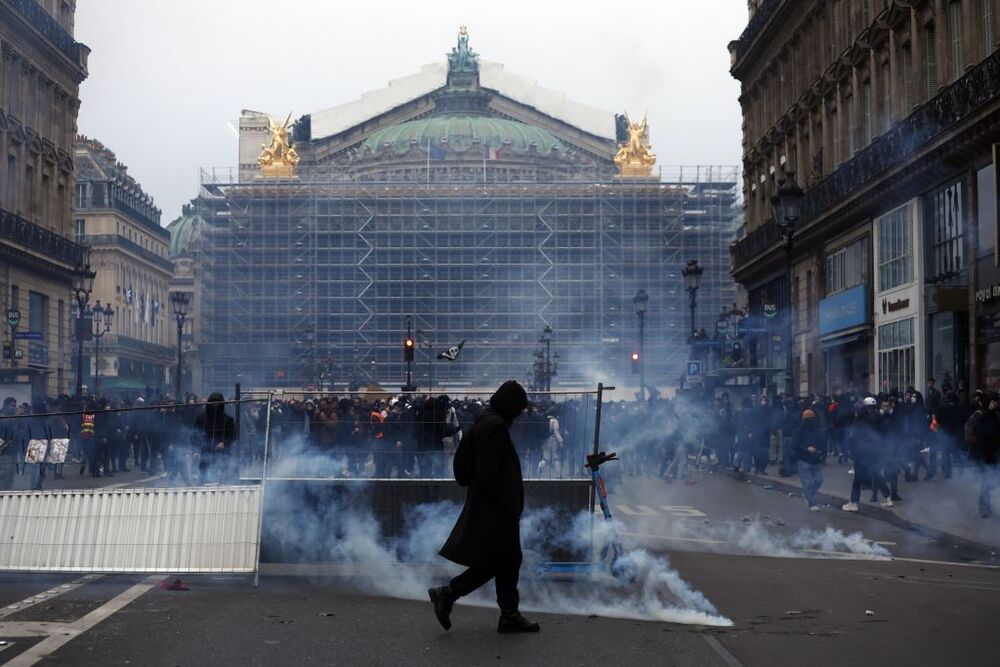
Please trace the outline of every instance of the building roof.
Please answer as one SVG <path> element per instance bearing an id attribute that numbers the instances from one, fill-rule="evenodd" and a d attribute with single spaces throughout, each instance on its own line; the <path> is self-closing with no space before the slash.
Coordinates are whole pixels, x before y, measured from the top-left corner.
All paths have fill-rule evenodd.
<path id="1" fill-rule="evenodd" d="M 200 215 L 196 214 L 193 207 L 189 204 L 185 204 L 182 208 L 182 214 L 166 226 L 171 236 L 169 251 L 169 257 L 175 257 L 184 253 L 192 242 L 196 241 L 200 237 L 203 224 L 203 220 Z"/>
<path id="2" fill-rule="evenodd" d="M 505 152 L 509 151 L 518 154 L 527 154 L 533 150 L 542 155 L 565 151 L 564 145 L 550 133 L 544 129 L 519 122 L 480 114 L 447 114 L 431 116 L 387 127 L 377 131 L 364 141 L 361 151 L 369 150 L 376 154 L 388 151 L 400 156 L 409 152 L 414 145 L 426 152 L 430 146 L 446 147 L 450 151 L 461 153 L 486 146 Z"/>
<path id="3" fill-rule="evenodd" d="M 542 87 L 535 81 L 523 76 L 506 72 L 502 64 L 479 59 L 479 78 L 481 86 L 598 137 L 611 140 L 615 140 L 615 118 L 612 112 L 571 101 L 562 93 Z M 446 61 L 424 65 L 419 73 L 389 81 L 388 87 L 364 93 L 360 99 L 310 114 L 313 140 L 338 134 L 373 118 L 444 87 L 447 83 L 448 65 Z"/>
<path id="4" fill-rule="evenodd" d="M 128 172 L 128 167 L 117 159 L 116 155 L 101 142 L 83 135 L 77 135 L 74 144 L 75 176 L 76 183 L 107 183 L 115 186 L 131 212 L 135 214 L 136 219 L 157 231 L 163 230 L 160 226 L 161 210 L 156 206 L 152 196 L 145 192 L 140 184 Z M 112 205 L 112 199 L 110 195 L 105 199 L 106 205 Z"/>

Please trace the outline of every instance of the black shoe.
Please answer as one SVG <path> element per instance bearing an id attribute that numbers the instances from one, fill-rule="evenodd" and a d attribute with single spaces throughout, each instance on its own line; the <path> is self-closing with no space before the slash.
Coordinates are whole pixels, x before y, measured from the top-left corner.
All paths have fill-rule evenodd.
<path id="1" fill-rule="evenodd" d="M 539 632 L 541 627 L 536 623 L 530 621 L 517 612 L 512 613 L 514 614 L 502 613 L 498 623 L 498 633 L 516 633 Z"/>
<path id="2" fill-rule="evenodd" d="M 456 598 L 453 593 L 449 585 L 428 589 L 429 598 L 432 603 L 436 618 L 445 630 L 449 630 L 451 626 L 450 615 Z"/>
<path id="3" fill-rule="evenodd" d="M 895 502 L 902 502 L 903 499 L 897 494 L 892 494 L 891 496 L 891 500 Z"/>

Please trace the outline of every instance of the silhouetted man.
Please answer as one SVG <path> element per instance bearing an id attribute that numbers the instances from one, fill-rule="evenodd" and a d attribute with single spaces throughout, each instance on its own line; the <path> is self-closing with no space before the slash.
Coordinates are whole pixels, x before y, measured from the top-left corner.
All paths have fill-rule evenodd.
<path id="1" fill-rule="evenodd" d="M 454 461 L 455 478 L 460 485 L 469 487 L 462 512 L 440 554 L 448 560 L 466 566 L 467 570 L 451 580 L 449 584 L 428 591 L 437 618 L 446 631 L 451 625 L 449 616 L 455 601 L 495 578 L 497 601 L 501 614 L 498 625 L 498 632 L 539 632 L 539 626 L 519 614 L 518 576 L 522 559 L 519 524 L 524 505 L 521 465 L 510 435 L 511 424 L 527 407 L 526 391 L 516 381 L 507 381 L 498 389 L 459 446 Z"/>

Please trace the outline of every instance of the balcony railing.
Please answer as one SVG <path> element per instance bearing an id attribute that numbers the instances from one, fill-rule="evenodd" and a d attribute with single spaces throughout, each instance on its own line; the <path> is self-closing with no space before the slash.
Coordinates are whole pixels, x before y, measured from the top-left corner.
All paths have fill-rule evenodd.
<path id="1" fill-rule="evenodd" d="M 923 105 L 841 166 L 806 191 L 804 200 L 802 226 L 806 225 L 826 210 L 887 171 L 905 164 L 923 146 L 950 129 L 964 122 L 985 107 L 1000 100 L 1000 51 L 997 51 L 960 79 Z M 777 229 L 766 231 L 768 227 L 775 227 L 773 221 L 769 221 L 732 246 L 731 253 L 734 268 L 739 267 L 770 248 L 775 241 L 770 235 L 777 234 Z"/>
<path id="2" fill-rule="evenodd" d="M 735 42 L 735 55 L 736 61 L 739 61 L 745 54 L 751 45 L 757 38 L 774 13 L 784 0 L 764 0 L 757 9 L 740 36 Z"/>
<path id="3" fill-rule="evenodd" d="M 4 240 L 41 254 L 50 259 L 74 266 L 82 264 L 84 259 L 84 247 L 66 238 L 32 223 L 11 212 L 0 208 L 0 240 Z"/>
<path id="4" fill-rule="evenodd" d="M 82 45 L 74 40 L 72 36 L 47 12 L 40 5 L 36 0 L 8 0 L 18 12 L 22 14 L 35 29 L 56 46 L 56 48 L 74 63 L 80 64 L 80 49 Z"/>

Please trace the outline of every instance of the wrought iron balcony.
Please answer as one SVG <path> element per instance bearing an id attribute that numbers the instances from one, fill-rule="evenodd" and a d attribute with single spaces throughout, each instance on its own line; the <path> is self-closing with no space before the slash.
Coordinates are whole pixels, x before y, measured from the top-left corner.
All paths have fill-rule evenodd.
<path id="1" fill-rule="evenodd" d="M 923 105 L 830 174 L 808 189 L 803 202 L 803 215 L 800 228 L 806 227 L 825 211 L 891 169 L 904 165 L 926 144 L 950 129 L 966 121 L 985 107 L 1000 100 L 1000 51 L 997 51 L 960 79 Z M 768 221 L 731 247 L 732 267 L 737 269 L 768 250 L 781 239 L 773 221 Z"/>
<path id="2" fill-rule="evenodd" d="M 66 238 L 32 223 L 11 212 L 0 208 L 0 240 L 5 240 L 27 249 L 41 254 L 48 258 L 72 266 L 83 265 L 84 257 L 84 247 Z"/>
<path id="3" fill-rule="evenodd" d="M 23 15 L 33 27 L 37 30 L 68 58 L 75 63 L 81 64 L 80 51 L 82 45 L 74 40 L 72 36 L 47 12 L 40 5 L 36 0 L 7 0 L 13 5 L 15 9 Z"/>
<path id="4" fill-rule="evenodd" d="M 785 0 L 764 0 L 757 9 L 738 39 L 734 41 L 735 61 L 737 62 L 743 57 L 752 44 L 760 34 L 779 6 Z"/>

